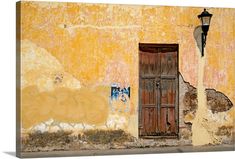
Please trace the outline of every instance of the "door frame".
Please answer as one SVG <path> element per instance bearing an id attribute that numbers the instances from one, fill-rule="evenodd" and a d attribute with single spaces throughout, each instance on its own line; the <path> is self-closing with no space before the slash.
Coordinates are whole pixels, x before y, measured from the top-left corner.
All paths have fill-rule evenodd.
<path id="1" fill-rule="evenodd" d="M 138 89 L 139 87 L 138 92 L 138 137 L 141 138 L 146 138 L 150 139 L 159 138 L 179 138 L 179 100 L 179 44 L 175 43 L 164 44 L 162 43 L 139 43 L 138 50 Z M 176 128 L 176 136 L 149 136 L 151 135 L 141 136 L 140 134 L 140 130 L 142 126 L 142 113 L 141 96 L 141 92 L 140 83 L 141 81 L 139 69 L 140 69 L 140 55 L 139 51 L 143 48 L 146 48 L 144 47 L 151 49 L 165 49 L 163 48 L 171 49 L 177 52 L 177 78 L 176 85 L 177 83 L 176 89 L 177 87 L 176 96 L 176 102 L 175 106 L 177 107 L 175 110 L 175 116 L 177 117 Z"/>

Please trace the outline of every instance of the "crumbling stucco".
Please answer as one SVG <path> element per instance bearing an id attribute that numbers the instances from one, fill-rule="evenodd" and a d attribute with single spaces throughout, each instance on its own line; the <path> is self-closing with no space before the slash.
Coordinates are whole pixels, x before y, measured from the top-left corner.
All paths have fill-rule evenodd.
<path id="1" fill-rule="evenodd" d="M 234 131 L 233 118 L 233 113 L 234 109 L 233 104 L 226 95 L 213 89 L 205 89 L 205 93 L 207 101 L 206 107 L 204 108 L 205 113 L 199 113 L 204 118 L 200 122 L 203 126 L 207 132 L 206 133 L 208 136 L 203 135 L 201 136 L 205 141 L 207 137 L 212 140 L 207 140 L 207 144 L 211 144 L 230 143 L 234 142 L 233 135 Z M 179 127 L 180 131 L 180 140 L 182 144 L 192 144 L 192 137 L 193 133 L 200 133 L 197 131 L 192 131 L 192 127 L 194 123 L 196 114 L 198 113 L 198 99 L 197 95 L 198 93 L 197 89 L 184 80 L 181 74 L 179 75 L 180 97 L 179 101 L 180 105 L 180 123 Z M 220 108 L 218 105 L 221 103 Z M 215 106 L 216 103 L 218 107 Z"/>
<path id="2" fill-rule="evenodd" d="M 232 103 L 227 96 L 224 95 L 224 94 L 213 89 L 206 89 L 207 101 L 208 110 L 209 108 L 212 112 L 213 113 L 223 112 L 229 110 L 233 105 Z"/>
<path id="3" fill-rule="evenodd" d="M 21 42 L 22 73 L 21 77 L 22 105 L 22 132 L 31 133 L 36 131 L 54 133 L 62 130 L 73 131 L 73 136 L 86 130 L 114 130 L 121 129 L 138 138 L 138 65 L 139 61 L 138 52 L 138 43 L 179 43 L 179 70 L 187 83 L 180 76 L 179 105 L 179 127 L 181 144 L 208 144 L 229 143 L 234 126 L 234 108 L 231 104 L 235 102 L 235 93 L 234 89 L 235 81 L 234 70 L 235 66 L 234 57 L 235 41 L 234 22 L 235 10 L 211 8 L 210 12 L 218 16 L 213 17 L 210 29 L 211 34 L 207 38 L 206 56 L 202 61 L 193 36 L 193 30 L 201 23 L 198 19 L 192 16 L 200 13 L 203 8 L 144 6 L 132 6 L 97 4 L 64 3 L 30 2 L 21 2 L 21 39 L 16 39 Z M 110 85 L 117 82 L 124 86 L 131 86 L 131 96 L 128 107 L 130 111 L 125 112 L 126 105 L 121 103 L 110 103 Z M 221 24 L 227 24 L 222 27 L 226 32 L 219 29 Z M 112 104 L 119 109 L 112 110 Z M 216 89 L 215 92 L 204 88 Z"/>

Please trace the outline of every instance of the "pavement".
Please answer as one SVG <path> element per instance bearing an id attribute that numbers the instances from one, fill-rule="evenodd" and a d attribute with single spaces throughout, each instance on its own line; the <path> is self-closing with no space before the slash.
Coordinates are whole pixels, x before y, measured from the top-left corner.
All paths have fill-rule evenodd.
<path id="1" fill-rule="evenodd" d="M 165 153 L 175 153 L 194 152 L 205 152 L 224 151 L 235 151 L 235 145 L 209 145 L 205 146 L 180 146 L 164 147 L 144 148 L 123 149 L 119 149 L 99 150 L 88 150 L 68 151 L 62 151 L 42 152 L 24 152 L 20 154 L 22 155 L 17 157 L 20 157 L 24 158 L 41 157 L 56 157 L 75 156 L 85 156 L 104 155 L 117 155 L 136 154 L 146 154 Z"/>

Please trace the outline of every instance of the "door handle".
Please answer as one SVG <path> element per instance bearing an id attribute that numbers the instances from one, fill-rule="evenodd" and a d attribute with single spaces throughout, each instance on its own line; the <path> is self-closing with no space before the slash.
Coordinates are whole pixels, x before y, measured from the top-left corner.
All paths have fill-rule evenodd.
<path id="1" fill-rule="evenodd" d="M 157 82 L 156 85 L 156 87 L 160 87 L 160 82 Z"/>

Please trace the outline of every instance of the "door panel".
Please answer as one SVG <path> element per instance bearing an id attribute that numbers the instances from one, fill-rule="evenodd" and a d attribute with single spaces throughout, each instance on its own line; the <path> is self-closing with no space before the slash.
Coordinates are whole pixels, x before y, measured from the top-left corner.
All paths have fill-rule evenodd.
<path id="1" fill-rule="evenodd" d="M 160 53 L 161 57 L 161 75 L 176 75 L 177 73 L 177 53 L 175 52 L 167 52 L 163 53 Z"/>
<path id="2" fill-rule="evenodd" d="M 169 116 L 168 122 L 170 123 L 168 125 L 169 129 L 170 133 L 171 133 L 175 134 L 176 132 L 176 128 L 175 119 L 174 114 L 175 116 L 175 108 L 168 108 Z"/>
<path id="3" fill-rule="evenodd" d="M 166 125 L 167 123 L 166 118 L 167 108 L 161 108 L 160 111 L 160 134 L 162 134 L 166 133 Z"/>
<path id="4" fill-rule="evenodd" d="M 143 125 L 146 125 L 143 128 L 143 135 L 156 135 L 156 126 L 157 118 L 156 109 L 153 107 L 149 106 L 149 107 L 147 106 L 143 108 Z"/>
<path id="5" fill-rule="evenodd" d="M 142 83 L 141 87 L 142 91 L 141 96 L 142 105 L 151 104 L 155 105 L 156 103 L 156 99 L 155 97 L 157 92 L 156 91 L 155 86 L 154 88 L 155 83 L 155 79 L 154 78 L 150 79 L 152 78 L 145 78 L 145 79 L 143 78 L 141 82 Z"/>
<path id="6" fill-rule="evenodd" d="M 141 120 L 140 124 L 142 127 L 140 134 L 145 135 L 156 135 L 157 124 L 158 120 L 157 115 L 157 110 L 156 106 L 158 102 L 157 96 L 159 96 L 158 90 L 156 88 L 156 81 L 157 71 L 160 72 L 160 68 L 157 67 L 158 62 L 157 60 L 158 56 L 155 55 L 157 54 L 148 53 L 150 52 L 140 52 L 140 62 L 139 66 L 141 69 L 139 70 L 141 79 L 140 82 L 140 92 L 141 96 L 140 98 L 142 110 L 141 116 L 142 120 Z"/>
<path id="7" fill-rule="evenodd" d="M 143 117 L 142 119 L 143 131 L 145 135 L 151 135 L 155 134 L 156 130 L 157 114 L 156 105 L 157 101 L 156 97 L 157 93 L 155 87 L 155 78 L 144 78 L 141 80 L 142 82 L 141 88 L 142 92 L 141 98 L 142 104 L 142 112 L 143 110 L 142 117 Z"/>
<path id="8" fill-rule="evenodd" d="M 139 130 L 140 136 L 173 136 L 177 135 L 178 131 L 178 82 L 178 76 L 177 49 L 170 49 L 156 46 L 156 47 L 149 48 L 145 45 L 144 49 L 140 48 L 139 53 L 139 91 L 140 97 Z"/>
<path id="9" fill-rule="evenodd" d="M 161 82 L 161 105 L 169 105 L 174 107 L 175 106 L 176 92 L 175 79 L 162 79 Z"/>

